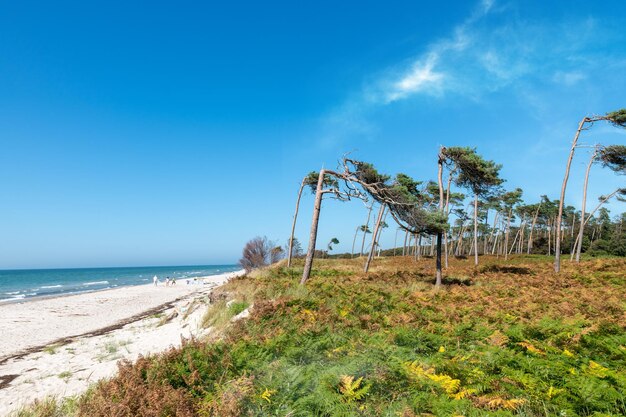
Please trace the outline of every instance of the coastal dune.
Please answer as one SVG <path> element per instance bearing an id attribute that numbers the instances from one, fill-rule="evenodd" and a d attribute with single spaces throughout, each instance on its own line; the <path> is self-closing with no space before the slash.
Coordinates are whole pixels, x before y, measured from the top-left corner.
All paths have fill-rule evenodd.
<path id="1" fill-rule="evenodd" d="M 174 286 L 140 285 L 4 305 L 0 305 L 0 415 L 4 415 L 28 403 L 51 395 L 59 397 L 77 395 L 98 379 L 114 375 L 119 359 L 135 360 L 138 356 L 159 352 L 181 343 L 181 338 L 198 337 L 207 330 L 201 328 L 200 323 L 208 305 L 206 299 L 211 290 L 244 271 L 200 278 L 197 285 L 187 285 L 183 279 Z"/>

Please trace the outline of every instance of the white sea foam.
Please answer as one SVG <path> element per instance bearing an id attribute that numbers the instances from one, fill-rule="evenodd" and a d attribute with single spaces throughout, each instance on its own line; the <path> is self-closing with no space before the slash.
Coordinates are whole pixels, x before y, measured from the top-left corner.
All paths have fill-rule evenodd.
<path id="1" fill-rule="evenodd" d="M 5 299 L 0 299 L 0 303 L 4 302 L 8 302 L 17 300 L 24 299 L 25 298 L 25 294 L 22 294 L 15 296 L 11 298 Z"/>
<path id="2" fill-rule="evenodd" d="M 59 288 L 63 286 L 64 285 L 53 285 L 51 286 L 42 286 L 41 289 L 46 289 Z"/>
<path id="3" fill-rule="evenodd" d="M 98 285 L 109 284 L 109 282 L 107 281 L 97 281 L 95 282 L 91 282 L 83 283 L 83 286 L 89 286 Z"/>
<path id="4" fill-rule="evenodd" d="M 20 291 L 16 291 L 14 292 L 6 292 L 3 294 L 10 295 L 15 295 L 20 293 Z"/>

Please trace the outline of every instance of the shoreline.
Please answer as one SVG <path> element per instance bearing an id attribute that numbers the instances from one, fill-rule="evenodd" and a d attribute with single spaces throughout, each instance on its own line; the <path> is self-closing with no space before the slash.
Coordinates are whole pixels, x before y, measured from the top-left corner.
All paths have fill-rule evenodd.
<path id="1" fill-rule="evenodd" d="M 161 283 L 158 287 L 151 284 L 130 285 L 71 294 L 58 294 L 33 298 L 12 303 L 0 303 L 0 327 L 3 331 L 4 344 L 0 338 L 0 365 L 6 362 L 7 358 L 14 356 L 38 346 L 43 348 L 57 340 L 70 339 L 111 326 L 159 306 L 174 302 L 188 294 L 221 285 L 233 277 L 245 274 L 243 269 L 199 278 L 210 284 L 197 285 L 179 284 L 167 287 Z M 29 327 L 20 323 L 37 324 L 41 331 L 50 333 L 50 327 L 57 331 L 58 337 L 39 337 L 40 342 L 28 343 L 15 327 Z M 97 313 L 92 306 L 94 300 L 99 304 L 109 302 L 118 309 L 107 308 L 97 305 L 105 313 L 110 313 L 105 320 L 95 317 L 89 322 L 90 315 Z M 86 321 L 79 332 L 74 325 L 63 329 L 64 319 L 73 319 L 77 321 Z M 61 319 L 62 323 L 46 321 L 51 317 Z M 7 340 L 12 340 L 8 347 Z M 132 304 L 125 301 L 137 302 Z M 81 320 L 84 316 L 88 320 Z"/>
<path id="2" fill-rule="evenodd" d="M 104 291 L 114 290 L 132 287 L 144 286 L 153 286 L 152 282 L 142 282 L 135 284 L 126 284 L 92 290 L 88 289 L 81 291 L 76 291 L 64 293 L 46 294 L 20 298 L 10 298 L 0 299 L 0 308 L 3 306 L 8 305 L 25 303 L 39 300 L 73 296 Z M 221 272 L 217 274 L 195 277 L 177 278 L 181 282 L 190 279 L 194 279 L 203 280 L 212 277 L 235 273 L 240 273 L 244 270 L 240 270 L 225 272 Z M 159 284 L 164 286 L 164 281 L 160 280 Z"/>
<path id="3" fill-rule="evenodd" d="M 173 287 L 155 286 L 151 284 L 120 287 L 34 300 L 26 302 L 0 305 L 0 324 L 4 340 L 0 340 L 0 415 L 6 415 L 35 400 L 51 396 L 60 398 L 80 394 L 97 380 L 114 375 L 117 371 L 117 361 L 125 359 L 133 361 L 139 357 L 157 353 L 179 345 L 183 339 L 202 336 L 210 331 L 201 326 L 203 316 L 209 305 L 208 298 L 211 292 L 231 279 L 245 275 L 244 270 L 202 277 L 208 284 L 193 285 L 179 284 Z"/>

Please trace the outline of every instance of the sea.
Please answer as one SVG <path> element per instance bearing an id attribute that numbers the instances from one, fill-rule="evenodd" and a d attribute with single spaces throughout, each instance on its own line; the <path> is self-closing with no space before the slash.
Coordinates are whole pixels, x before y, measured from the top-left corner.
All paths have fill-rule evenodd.
<path id="1" fill-rule="evenodd" d="M 33 298 L 66 295 L 119 287 L 139 285 L 151 283 L 155 274 L 162 283 L 167 277 L 176 278 L 182 286 L 188 278 L 208 276 L 237 271 L 242 268 L 237 265 L 200 265 L 198 266 L 174 266 L 130 267 L 85 268 L 63 269 L 36 269 L 0 270 L 0 303 L 13 302 Z"/>

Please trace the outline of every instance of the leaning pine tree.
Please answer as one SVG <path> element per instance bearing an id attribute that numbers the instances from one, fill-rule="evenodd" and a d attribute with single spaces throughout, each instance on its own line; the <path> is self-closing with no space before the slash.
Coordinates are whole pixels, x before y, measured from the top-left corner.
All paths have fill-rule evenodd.
<path id="1" fill-rule="evenodd" d="M 469 190 L 474 194 L 474 231 L 475 265 L 478 265 L 478 204 L 479 198 L 486 198 L 495 191 L 502 184 L 503 180 L 499 177 L 499 172 L 502 166 L 490 160 L 485 160 L 481 155 L 477 154 L 475 149 L 467 147 L 452 147 L 448 148 L 442 148 L 441 152 L 448 163 L 453 166 L 458 174 L 455 180 L 456 185 Z"/>
<path id="2" fill-rule="evenodd" d="M 317 172 L 313 171 L 303 178 L 297 196 L 295 211 L 293 218 L 292 224 L 291 233 L 288 243 L 288 250 L 287 267 L 291 266 L 292 259 L 294 250 L 293 251 L 294 241 L 294 236 L 297 218 L 299 210 L 299 206 L 303 190 L 307 186 L 311 187 L 311 192 L 315 194 L 315 188 L 319 174 Z"/>
<path id="3" fill-rule="evenodd" d="M 626 109 L 622 109 L 607 114 L 603 116 L 586 116 L 580 121 L 572 143 L 568 158 L 560 196 L 558 212 L 555 222 L 555 256 L 554 269 L 557 274 L 560 270 L 561 241 L 561 226 L 563 214 L 563 207 L 566 189 L 569 177 L 571 165 L 581 132 L 591 127 L 595 122 L 602 121 L 607 121 L 613 125 L 618 127 L 622 127 L 626 128 Z"/>
<path id="4" fill-rule="evenodd" d="M 371 164 L 344 158 L 342 162 L 343 171 L 322 170 L 318 179 L 315 203 L 308 250 L 302 278 L 300 283 L 305 284 L 310 276 L 313 260 L 317 235 L 317 229 L 323 194 L 331 191 L 338 197 L 344 199 L 356 198 L 365 199 L 369 197 L 386 207 L 393 218 L 403 229 L 412 234 L 436 234 L 441 231 L 446 231 L 448 226 L 444 216 L 438 209 L 432 210 L 428 201 L 418 197 L 413 189 L 411 193 L 403 184 L 410 178 L 406 176 L 399 176 L 394 182 L 390 182 L 390 177 L 379 173 Z M 327 174 L 339 183 L 343 184 L 341 192 L 338 188 L 332 190 L 325 190 L 323 186 L 323 179 Z M 438 277 L 436 284 L 441 286 L 441 251 L 439 246 L 437 261 Z M 416 183 L 412 179 L 411 184 Z"/>

